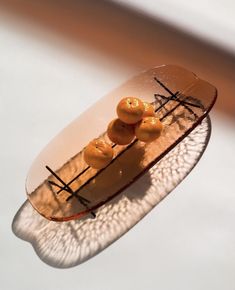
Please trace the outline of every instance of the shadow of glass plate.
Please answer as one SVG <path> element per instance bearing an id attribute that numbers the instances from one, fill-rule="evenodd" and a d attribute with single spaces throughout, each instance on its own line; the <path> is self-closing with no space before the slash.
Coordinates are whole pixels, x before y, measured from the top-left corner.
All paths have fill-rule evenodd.
<path id="1" fill-rule="evenodd" d="M 87 216 L 80 219 L 64 222 L 58 222 L 50 221 L 41 216 L 32 206 L 28 200 L 21 207 L 14 218 L 12 225 L 12 229 L 15 235 L 21 239 L 30 242 L 41 260 L 51 266 L 59 268 L 66 268 L 75 266 L 89 259 L 99 253 L 123 235 L 142 219 L 152 209 L 178 185 L 189 173 L 197 163 L 202 155 L 208 143 L 210 137 L 211 127 L 209 115 L 195 129 L 140 178 L 120 194 L 110 201 L 96 210 L 96 218 L 92 219 Z"/>

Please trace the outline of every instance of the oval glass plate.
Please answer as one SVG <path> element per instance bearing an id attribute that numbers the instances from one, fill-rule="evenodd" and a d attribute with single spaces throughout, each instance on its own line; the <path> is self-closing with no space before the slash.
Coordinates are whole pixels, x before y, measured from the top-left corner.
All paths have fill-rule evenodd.
<path id="1" fill-rule="evenodd" d="M 88 213 L 95 217 L 95 211 L 119 194 L 158 162 L 180 142 L 198 125 L 208 113 L 216 100 L 216 88 L 200 79 L 194 74 L 182 68 L 170 65 L 166 65 L 146 71 L 133 78 L 103 98 L 79 117 L 53 139 L 39 155 L 32 165 L 27 178 L 26 187 L 29 201 L 38 212 L 48 219 L 58 221 L 66 221 L 82 217 Z M 132 95 L 154 104 L 156 113 L 164 125 L 164 129 L 160 137 L 155 141 L 148 144 L 135 140 L 127 146 L 116 145 L 111 143 L 105 133 L 107 125 L 116 115 L 115 111 L 117 103 L 125 96 Z M 101 136 L 114 147 L 114 158 L 108 166 L 101 170 L 96 170 L 88 167 L 83 158 L 83 148 L 93 139 Z"/>

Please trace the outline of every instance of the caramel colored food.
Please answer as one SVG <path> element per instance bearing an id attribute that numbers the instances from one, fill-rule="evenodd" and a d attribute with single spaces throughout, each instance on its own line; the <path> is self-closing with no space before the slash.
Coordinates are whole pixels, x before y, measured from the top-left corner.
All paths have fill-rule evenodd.
<path id="1" fill-rule="evenodd" d="M 163 128 L 162 124 L 157 117 L 144 117 L 141 122 L 138 123 L 135 128 L 135 132 L 136 136 L 140 141 L 147 142 L 151 142 L 158 138 L 161 134 L 162 128 Z"/>
<path id="2" fill-rule="evenodd" d="M 117 118 L 110 122 L 108 126 L 107 133 L 110 140 L 115 143 L 121 145 L 126 145 L 128 144 L 134 139 L 135 135 L 134 130 L 134 126 L 132 125 L 127 124 L 123 122 L 119 119 Z"/>
<path id="3" fill-rule="evenodd" d="M 96 169 L 101 169 L 108 165 L 111 161 L 113 157 L 113 150 L 111 146 L 103 140 L 101 139 L 95 139 L 89 143 L 84 150 L 84 159 L 87 164 L 92 167 Z"/>
<path id="4" fill-rule="evenodd" d="M 120 120 L 128 124 L 134 124 L 138 122 L 142 119 L 144 112 L 144 106 L 143 102 L 139 99 L 134 97 L 124 97 L 119 103 L 117 107 L 117 114 Z"/>
<path id="5" fill-rule="evenodd" d="M 147 102 L 143 102 L 144 106 L 144 110 L 143 117 L 153 116 L 154 118 L 155 114 L 155 110 L 153 105 Z"/>

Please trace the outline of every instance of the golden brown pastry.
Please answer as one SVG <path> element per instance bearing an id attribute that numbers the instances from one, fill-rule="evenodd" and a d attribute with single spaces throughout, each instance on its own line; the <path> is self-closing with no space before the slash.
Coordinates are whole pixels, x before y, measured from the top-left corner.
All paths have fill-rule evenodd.
<path id="1" fill-rule="evenodd" d="M 128 124 L 134 124 L 138 122 L 142 119 L 144 111 L 144 106 L 143 102 L 139 99 L 134 97 L 124 97 L 119 103 L 117 107 L 117 114 L 120 120 Z"/>
<path id="2" fill-rule="evenodd" d="M 121 145 L 126 145 L 128 144 L 134 139 L 135 135 L 134 130 L 134 126 L 132 125 L 127 124 L 123 122 L 119 119 L 117 118 L 110 122 L 108 126 L 107 133 L 110 140 L 116 144 Z"/>
<path id="3" fill-rule="evenodd" d="M 153 105 L 147 102 L 143 102 L 144 106 L 144 110 L 143 117 L 154 116 L 155 116 L 155 110 Z"/>
<path id="4" fill-rule="evenodd" d="M 84 159 L 87 164 L 92 167 L 96 169 L 101 169 L 107 166 L 111 161 L 113 157 L 113 148 L 107 143 L 102 139 L 98 138 L 100 139 L 95 139 L 92 141 L 85 147 L 84 152 Z"/>
<path id="5" fill-rule="evenodd" d="M 162 124 L 158 118 L 154 117 L 144 117 L 137 125 L 136 123 L 135 132 L 136 136 L 140 141 L 147 142 L 151 142 L 158 138 L 161 134 L 161 132 L 163 128 Z"/>

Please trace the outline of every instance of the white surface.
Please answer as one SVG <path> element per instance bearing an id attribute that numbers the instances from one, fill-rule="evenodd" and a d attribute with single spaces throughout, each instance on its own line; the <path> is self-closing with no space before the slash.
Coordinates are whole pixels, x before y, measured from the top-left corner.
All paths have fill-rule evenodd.
<path id="1" fill-rule="evenodd" d="M 40 37 L 38 40 L 19 24 L 10 21 L 1 15 L 0 26 L 0 126 L 1 133 L 0 168 L 1 191 L 0 201 L 0 290 L 51 290 L 86 289 L 107 290 L 124 289 L 199 290 L 235 290 L 234 272 L 235 264 L 235 233 L 234 229 L 235 211 L 234 178 L 235 158 L 234 151 L 235 129 L 219 115 L 213 115 L 213 133 L 208 149 L 199 164 L 181 185 L 143 220 L 127 234 L 101 254 L 80 266 L 65 270 L 54 269 L 40 261 L 30 245 L 14 236 L 11 230 L 11 225 L 14 215 L 25 199 L 24 184 L 28 168 L 36 155 L 57 132 L 93 102 L 134 73 L 134 68 L 121 67 L 109 59 L 106 63 L 93 52 L 88 56 L 84 47 L 77 48 L 77 53 L 73 55 L 60 47 L 59 39 L 54 45 L 46 45 Z"/>
<path id="2" fill-rule="evenodd" d="M 114 1 L 131 7 L 147 14 L 155 18 L 155 17 L 161 20 L 171 24 L 181 29 L 213 43 L 230 51 L 235 52 L 235 19 L 234 15 L 235 9 L 235 0 L 199 0 L 195 1 L 179 0 L 144 0 L 146 1 L 138 0 L 116 0 Z"/>

